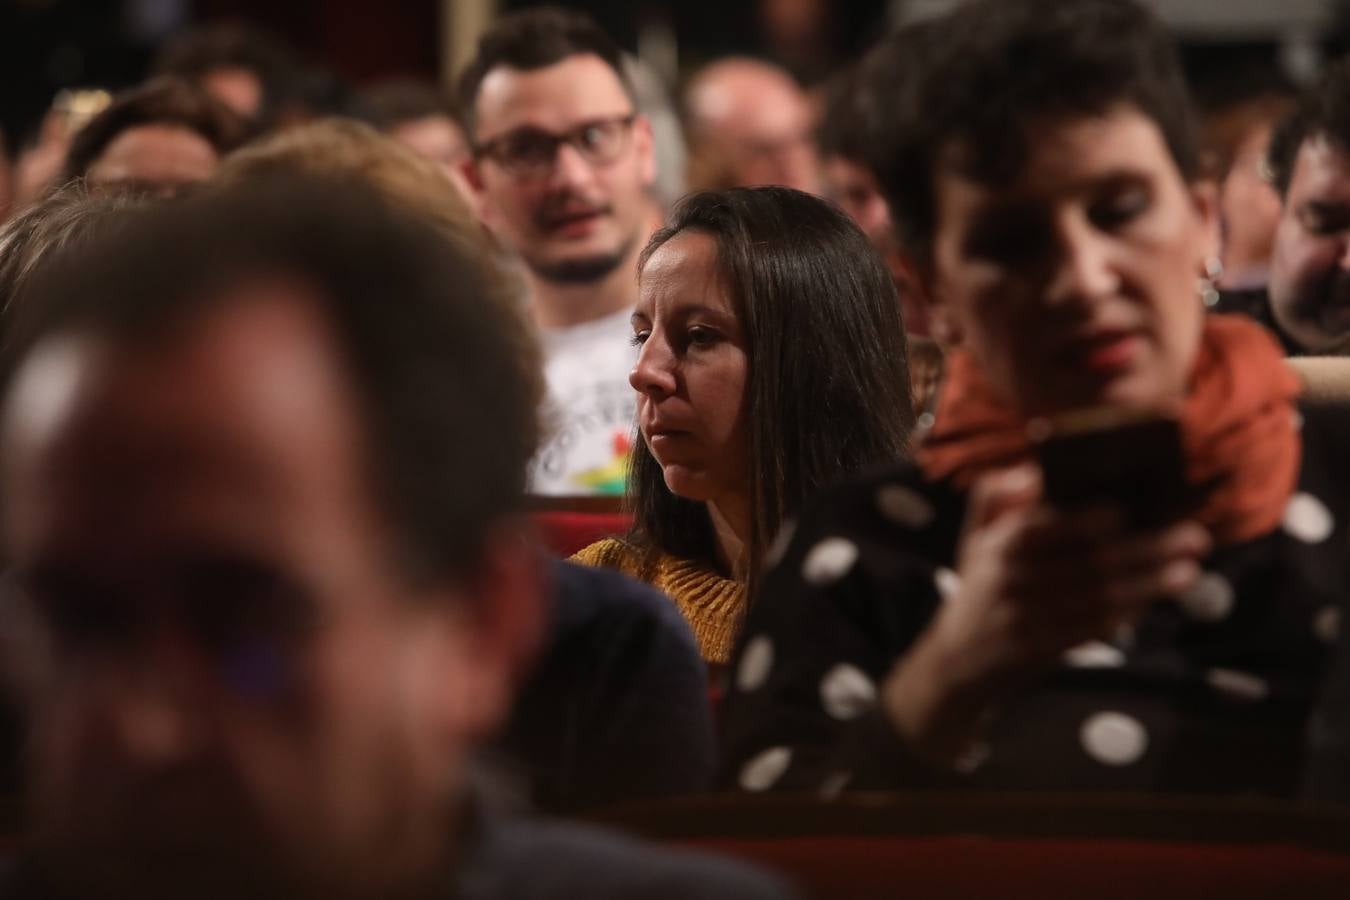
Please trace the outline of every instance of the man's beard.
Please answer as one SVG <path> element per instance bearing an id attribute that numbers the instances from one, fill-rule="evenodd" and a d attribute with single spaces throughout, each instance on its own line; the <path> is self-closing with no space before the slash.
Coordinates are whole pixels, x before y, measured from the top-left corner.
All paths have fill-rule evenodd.
<path id="1" fill-rule="evenodd" d="M 597 282 L 609 276 L 628 258 L 636 239 L 631 239 L 612 252 L 562 260 L 545 260 L 529 256 L 525 257 L 526 264 L 535 275 L 542 280 L 563 285 L 579 285 Z"/>

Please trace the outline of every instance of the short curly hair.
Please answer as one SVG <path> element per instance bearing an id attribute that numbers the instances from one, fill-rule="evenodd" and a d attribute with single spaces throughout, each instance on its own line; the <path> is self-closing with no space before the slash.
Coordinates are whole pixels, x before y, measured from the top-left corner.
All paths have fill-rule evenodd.
<path id="1" fill-rule="evenodd" d="M 1307 140 L 1314 137 L 1323 137 L 1339 148 L 1350 151 L 1350 57 L 1329 66 L 1316 85 L 1301 95 L 1295 109 L 1276 129 L 1267 152 L 1267 165 L 1270 181 L 1282 196 L 1287 193 L 1300 149 Z"/>
<path id="2" fill-rule="evenodd" d="M 1099 115 L 1123 104 L 1137 109 L 1156 124 L 1179 171 L 1189 181 L 1201 172 L 1193 115 L 1178 55 L 1168 32 L 1151 12 L 1134 0 L 974 0 L 939 19 L 898 31 L 877 50 L 882 58 L 872 67 L 868 85 L 881 109 L 869 148 L 868 163 L 878 177 L 904 245 L 921 259 L 927 254 L 935 227 L 933 175 L 954 149 L 960 151 L 959 166 L 963 173 L 986 184 L 1013 179 L 1025 163 L 1038 125 L 1055 120 Z"/>

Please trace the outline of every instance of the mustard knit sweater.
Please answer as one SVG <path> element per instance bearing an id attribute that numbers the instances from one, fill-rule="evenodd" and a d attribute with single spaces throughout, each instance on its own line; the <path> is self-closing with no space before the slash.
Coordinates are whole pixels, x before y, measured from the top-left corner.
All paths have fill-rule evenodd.
<path id="1" fill-rule="evenodd" d="M 643 550 L 629 543 L 618 539 L 605 539 L 584 548 L 572 557 L 572 561 L 591 566 L 611 568 L 651 584 L 671 597 L 691 626 L 705 662 L 715 665 L 725 665 L 730 662 L 742 616 L 746 590 L 744 583 L 723 577 L 703 564 L 663 554 L 658 556 L 653 567 L 643 566 Z"/>

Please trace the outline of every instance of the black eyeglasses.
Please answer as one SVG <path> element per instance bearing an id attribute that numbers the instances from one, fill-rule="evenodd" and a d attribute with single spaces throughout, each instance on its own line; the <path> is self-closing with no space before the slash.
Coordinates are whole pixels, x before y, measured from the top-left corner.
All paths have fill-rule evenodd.
<path id="1" fill-rule="evenodd" d="M 522 128 L 478 145 L 474 150 L 477 157 L 491 159 L 516 176 L 536 176 L 547 174 L 555 164 L 559 146 L 565 143 L 570 145 L 591 165 L 606 165 L 615 161 L 626 149 L 636 113 L 623 116 L 585 122 L 559 135 L 532 127 Z"/>

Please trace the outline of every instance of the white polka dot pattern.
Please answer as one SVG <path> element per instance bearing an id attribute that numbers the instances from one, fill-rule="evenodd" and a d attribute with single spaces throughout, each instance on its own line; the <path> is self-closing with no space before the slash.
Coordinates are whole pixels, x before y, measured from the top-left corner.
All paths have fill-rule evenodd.
<path id="1" fill-rule="evenodd" d="M 1217 573 L 1209 572 L 1202 575 L 1191 589 L 1177 598 L 1184 612 L 1190 617 L 1198 621 L 1211 623 L 1222 621 L 1231 614 L 1234 604 L 1234 591 L 1229 581 Z"/>
<path id="2" fill-rule="evenodd" d="M 740 772 L 739 783 L 744 790 L 752 792 L 766 791 L 779 781 L 790 765 L 792 754 L 788 747 L 774 747 L 761 752 L 745 763 Z"/>
<path id="3" fill-rule="evenodd" d="M 850 540 L 840 537 L 831 537 L 823 540 L 814 546 L 805 558 L 802 568 L 802 575 L 809 584 L 819 587 L 827 586 L 843 577 L 850 571 L 857 560 L 859 553 L 858 547 Z"/>
<path id="4" fill-rule="evenodd" d="M 934 581 L 940 597 L 944 601 L 951 601 L 959 591 L 961 586 L 961 580 L 958 574 L 950 568 L 940 567 L 934 572 Z"/>
<path id="5" fill-rule="evenodd" d="M 990 745 L 984 742 L 976 742 L 971 744 L 963 750 L 953 763 L 953 767 L 957 773 L 965 775 L 973 774 L 985 765 L 992 755 Z"/>
<path id="6" fill-rule="evenodd" d="M 1145 728 L 1138 720 L 1119 712 L 1101 712 L 1089 717 L 1083 724 L 1080 731 L 1080 739 L 1087 753 L 1099 763 L 1112 766 L 1125 766 L 1137 762 L 1147 750 L 1148 738 Z"/>
<path id="7" fill-rule="evenodd" d="M 839 720 L 850 720 L 862 714 L 872 707 L 876 700 L 876 686 L 868 676 L 855 666 L 841 662 L 827 672 L 820 684 L 820 696 L 825 711 L 832 717 Z"/>
<path id="8" fill-rule="evenodd" d="M 1339 638 L 1341 626 L 1341 612 L 1336 606 L 1325 606 L 1315 616 L 1313 622 L 1313 630 L 1316 637 L 1323 642 L 1329 644 L 1334 644 Z"/>
<path id="9" fill-rule="evenodd" d="M 1315 544 L 1326 540 L 1334 530 L 1334 520 L 1329 510 L 1321 501 L 1309 494 L 1301 492 L 1292 497 L 1286 509 L 1283 524 L 1286 531 L 1295 538 L 1305 543 Z"/>
<path id="10" fill-rule="evenodd" d="M 847 787 L 853 776 L 851 772 L 840 771 L 831 773 L 824 781 L 819 791 L 820 798 L 827 801 L 836 799 Z"/>
<path id="11" fill-rule="evenodd" d="M 931 503 L 921 495 L 907 487 L 896 485 L 889 485 L 880 489 L 876 496 L 877 507 L 885 517 L 896 524 L 913 529 L 926 528 L 935 518 L 935 511 Z"/>
<path id="12" fill-rule="evenodd" d="M 772 669 L 774 658 L 774 648 L 771 639 L 761 634 L 749 641 L 746 645 L 736 672 L 736 686 L 739 691 L 747 693 L 757 690 L 766 682 Z"/>
<path id="13" fill-rule="evenodd" d="M 1073 667 L 1084 668 L 1117 668 L 1123 666 L 1125 662 L 1125 653 L 1118 648 L 1100 641 L 1092 641 L 1072 648 L 1064 653 L 1065 663 Z"/>
<path id="14" fill-rule="evenodd" d="M 1251 702 L 1263 700 L 1269 695 L 1269 686 L 1265 680 L 1251 674 L 1229 669 L 1213 668 L 1206 675 L 1206 681 L 1217 691 L 1233 699 Z"/>

